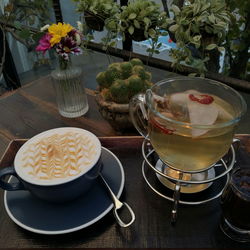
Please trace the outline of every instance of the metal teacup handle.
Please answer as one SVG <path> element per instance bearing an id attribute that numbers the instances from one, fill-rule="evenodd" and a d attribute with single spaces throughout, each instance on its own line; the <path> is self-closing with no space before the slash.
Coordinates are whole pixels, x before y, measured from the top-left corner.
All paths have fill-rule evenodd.
<path id="1" fill-rule="evenodd" d="M 125 202 L 121 202 L 115 195 L 102 175 L 100 173 L 100 176 L 103 182 L 108 190 L 113 201 L 114 207 L 113 211 L 114 213 L 115 218 L 118 224 L 122 227 L 127 227 L 131 225 L 135 220 L 135 215 L 133 211 L 129 205 Z M 131 217 L 130 221 L 127 223 L 123 222 L 119 215 L 117 211 L 123 207 L 125 206 L 127 208 Z"/>

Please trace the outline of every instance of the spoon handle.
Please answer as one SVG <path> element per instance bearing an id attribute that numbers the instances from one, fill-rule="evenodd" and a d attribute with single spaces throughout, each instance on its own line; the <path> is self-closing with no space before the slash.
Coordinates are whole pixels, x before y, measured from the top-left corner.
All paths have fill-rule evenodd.
<path id="1" fill-rule="evenodd" d="M 114 206 L 114 210 L 113 210 L 115 218 L 116 218 L 118 224 L 122 227 L 127 227 L 131 225 L 135 220 L 135 215 L 133 211 L 130 206 L 126 203 L 125 202 L 121 202 L 115 195 L 108 184 L 100 172 L 100 177 L 105 185 L 107 189 L 108 190 L 113 202 Z M 119 215 L 117 211 L 123 207 L 126 207 L 129 213 L 131 218 L 129 222 L 127 223 L 122 220 Z"/>

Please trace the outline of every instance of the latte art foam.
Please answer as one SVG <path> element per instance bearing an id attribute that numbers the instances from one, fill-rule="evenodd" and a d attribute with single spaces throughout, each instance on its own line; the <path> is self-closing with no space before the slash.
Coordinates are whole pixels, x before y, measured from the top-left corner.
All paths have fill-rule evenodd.
<path id="1" fill-rule="evenodd" d="M 98 152 L 95 142 L 92 137 L 87 134 L 69 131 L 68 132 L 55 134 L 46 135 L 35 141 L 28 144 L 22 154 L 20 168 L 26 175 L 38 180 L 52 180 L 70 177 L 78 175 L 84 171 L 88 166 L 92 165 L 94 160 L 97 156 Z"/>

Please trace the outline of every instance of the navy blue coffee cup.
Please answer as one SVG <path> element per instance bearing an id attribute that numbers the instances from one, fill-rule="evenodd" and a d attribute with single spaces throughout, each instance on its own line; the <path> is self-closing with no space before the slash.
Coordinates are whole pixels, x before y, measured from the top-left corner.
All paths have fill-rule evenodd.
<path id="1" fill-rule="evenodd" d="M 27 190 L 37 197 L 45 201 L 62 203 L 70 201 L 82 195 L 88 191 L 95 182 L 100 173 L 102 164 L 101 159 L 101 144 L 98 138 L 93 134 L 83 129 L 68 127 L 64 128 L 59 128 L 48 130 L 33 137 L 21 146 L 15 157 L 13 166 L 0 169 L 0 187 L 5 190 L 12 191 L 23 190 Z M 7 176 L 14 176 L 17 180 L 6 181 Z M 57 164 L 53 162 L 54 160 Z"/>

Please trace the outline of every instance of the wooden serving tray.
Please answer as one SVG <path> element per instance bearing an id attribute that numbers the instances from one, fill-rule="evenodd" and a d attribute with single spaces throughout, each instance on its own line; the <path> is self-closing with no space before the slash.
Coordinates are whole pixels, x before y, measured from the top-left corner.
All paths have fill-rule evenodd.
<path id="1" fill-rule="evenodd" d="M 238 243 L 231 240 L 222 233 L 219 227 L 221 212 L 219 199 L 217 199 L 205 204 L 196 206 L 184 205 L 179 205 L 179 214 L 177 223 L 174 227 L 170 223 L 170 215 L 172 207 L 172 202 L 162 198 L 155 193 L 148 187 L 143 178 L 141 168 L 143 160 L 141 152 L 141 145 L 144 138 L 136 136 L 137 137 L 99 137 L 102 145 L 112 151 L 120 160 L 123 166 L 125 173 L 125 187 L 121 199 L 131 205 L 136 215 L 136 221 L 129 228 L 120 228 L 117 224 L 111 212 L 99 221 L 88 227 L 70 234 L 52 236 L 36 234 L 25 230 L 16 225 L 8 216 L 5 210 L 3 201 L 4 191 L 0 189 L 0 248 L 53 248 L 55 247 L 64 248 L 68 247 L 73 248 L 218 248 L 238 248 L 250 247 L 249 243 Z M 250 158 L 250 135 L 236 135 L 241 141 L 241 145 L 237 155 L 237 164 L 248 165 Z M 10 166 L 13 162 L 16 153 L 26 139 L 19 139 L 11 142 L 1 160 L 0 167 Z"/>

